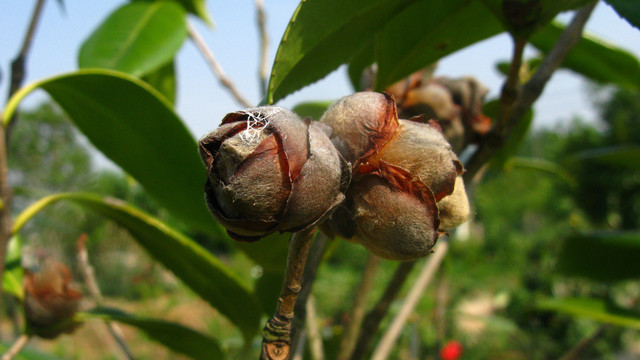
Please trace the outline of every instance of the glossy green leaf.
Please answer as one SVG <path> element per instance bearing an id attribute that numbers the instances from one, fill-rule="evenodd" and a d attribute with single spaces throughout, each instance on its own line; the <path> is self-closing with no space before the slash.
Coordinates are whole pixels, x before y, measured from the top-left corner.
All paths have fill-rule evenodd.
<path id="1" fill-rule="evenodd" d="M 603 147 L 588 150 L 577 153 L 572 156 L 568 161 L 593 161 L 614 166 L 638 170 L 640 170 L 640 146 L 634 145 L 623 145 L 619 146 Z"/>
<path id="2" fill-rule="evenodd" d="M 163 95 L 171 104 L 175 104 L 176 96 L 175 61 L 170 61 L 170 62 L 143 77 L 142 80 L 146 82 Z"/>
<path id="3" fill-rule="evenodd" d="M 151 339 L 175 352 L 188 356 L 193 359 L 209 359 L 216 360 L 225 358 L 224 354 L 219 344 L 215 339 L 177 323 L 161 320 L 142 317 L 129 314 L 116 309 L 108 308 L 96 308 L 89 311 L 80 313 L 75 316 L 80 320 L 98 319 L 108 321 L 113 321 L 132 326 L 143 332 Z"/>
<path id="4" fill-rule="evenodd" d="M 591 36 L 585 35 L 569 53 L 562 66 L 572 70 L 590 79 L 600 83 L 617 85 L 635 91 L 640 91 L 640 61 L 630 53 Z M 530 37 L 530 43 L 544 53 L 549 53 L 565 27 L 557 24 L 550 24 Z"/>
<path id="5" fill-rule="evenodd" d="M 146 83 L 125 74 L 107 70 L 82 70 L 32 83 L 15 94 L 6 106 L 3 116 L 5 124 L 15 111 L 18 104 L 27 94 L 36 89 L 44 89 L 56 101 L 78 127 L 100 151 L 130 174 L 155 198 L 175 216 L 190 225 L 214 235 L 226 238 L 226 234 L 210 215 L 203 199 L 205 175 L 198 153 L 196 141 L 165 99 Z"/>
<path id="6" fill-rule="evenodd" d="M 175 55 L 182 45 L 187 36 L 186 23 L 186 14 L 183 8 L 175 2 L 167 1 L 135 2 L 122 6 L 110 15 L 90 36 L 82 45 L 79 55 L 79 68 L 103 68 L 121 71 L 140 77 L 168 63 Z"/>
<path id="7" fill-rule="evenodd" d="M 609 282 L 640 278 L 640 232 L 595 232 L 572 235 L 565 240 L 558 258 L 557 270 L 567 275 L 585 277 L 595 280 Z"/>
<path id="8" fill-rule="evenodd" d="M 503 145 L 494 155 L 491 159 L 491 165 L 499 169 L 503 168 L 510 157 L 514 155 L 518 150 L 523 142 L 531 127 L 533 122 L 534 114 L 532 109 L 530 109 L 513 129 Z M 495 99 L 484 104 L 483 109 L 483 113 L 492 119 L 497 119 L 500 115 L 500 107 L 499 100 Z"/>
<path id="9" fill-rule="evenodd" d="M 170 270 L 195 292 L 233 322 L 237 326 L 241 329 L 247 340 L 251 338 L 258 329 L 261 315 L 260 306 L 255 297 L 241 282 L 238 277 L 234 274 L 214 256 L 194 241 L 173 229 L 157 219 L 117 199 L 82 193 L 64 193 L 48 196 L 33 204 L 17 217 L 13 229 L 13 233 L 19 232 L 22 226 L 45 207 L 60 201 L 70 201 L 94 211 L 114 221 L 129 231 L 139 244 L 157 260 Z"/>
<path id="10" fill-rule="evenodd" d="M 627 20 L 630 24 L 640 30 L 640 2 L 636 1 L 628 0 L 606 0 L 607 3 L 612 6 L 619 16 Z"/>
<path id="11" fill-rule="evenodd" d="M 334 101 L 314 101 L 312 102 L 305 102 L 297 104 L 293 107 L 292 111 L 302 118 L 310 118 L 314 120 L 319 120 L 327 109 Z"/>
<path id="12" fill-rule="evenodd" d="M 570 187 L 576 187 L 578 183 L 574 176 L 573 176 L 561 165 L 545 159 L 538 158 L 511 157 L 505 162 L 504 168 L 508 171 L 515 168 L 533 170 L 544 172 L 553 175 L 566 182 Z"/>
<path id="13" fill-rule="evenodd" d="M 9 242 L 7 250 L 5 268 L 2 281 L 2 289 L 4 293 L 8 293 L 13 295 L 20 300 L 24 299 L 23 278 L 24 273 L 21 262 L 22 244 L 22 238 L 17 234 L 12 236 Z"/>
<path id="14" fill-rule="evenodd" d="M 256 295 L 261 304 L 264 311 L 267 316 L 271 316 L 275 313 L 277 305 L 277 301 L 280 295 L 280 291 L 284 278 L 284 271 L 276 271 L 264 270 L 262 276 L 256 281 L 255 290 Z"/>
<path id="15" fill-rule="evenodd" d="M 288 244 L 291 234 L 289 233 L 274 233 L 256 242 L 236 242 L 236 246 L 247 254 L 247 256 L 260 265 L 266 270 L 278 272 L 285 272 L 288 250 Z"/>
<path id="16" fill-rule="evenodd" d="M 550 298 L 537 301 L 537 308 L 544 310 L 549 310 L 578 317 L 587 318 L 601 322 L 636 329 L 640 329 L 640 313 L 638 312 L 623 308 L 601 299 L 583 298 L 574 298 L 558 299 Z"/>
<path id="17" fill-rule="evenodd" d="M 206 0 L 169 0 L 170 1 L 174 1 L 178 3 L 188 12 L 192 14 L 197 16 L 207 24 L 207 25 L 212 26 L 213 22 L 210 15 L 207 10 L 206 5 Z M 168 0 L 131 0 L 131 2 L 149 2 L 168 1 Z"/>
<path id="18" fill-rule="evenodd" d="M 534 1 L 524 0 L 481 0 L 502 23 L 505 29 L 516 36 L 525 38 L 530 36 L 534 32 L 551 21 L 561 12 L 577 8 L 592 1 L 593 0 L 538 0 Z"/>
<path id="19" fill-rule="evenodd" d="M 433 63 L 445 56 L 474 43 L 486 39 L 503 31 L 501 24 L 480 1 L 468 0 L 451 0 L 447 1 L 423 1 L 415 2 L 389 21 L 383 29 L 376 41 L 376 58 L 378 65 L 378 73 L 375 89 L 381 90 L 416 71 Z"/>
<path id="20" fill-rule="evenodd" d="M 272 104 L 297 90 L 322 78 L 342 64 L 347 62 L 371 41 L 377 31 L 392 17 L 412 1 L 406 0 L 356 0 L 352 1 L 332 0 L 302 0 L 294 13 L 279 45 L 272 70 L 268 89 L 267 102 Z"/>
<path id="21" fill-rule="evenodd" d="M 362 77 L 364 70 L 375 62 L 375 44 L 373 40 L 355 56 L 350 62 L 348 68 L 348 75 L 354 90 L 356 91 L 360 91 L 364 90 L 362 85 Z"/>

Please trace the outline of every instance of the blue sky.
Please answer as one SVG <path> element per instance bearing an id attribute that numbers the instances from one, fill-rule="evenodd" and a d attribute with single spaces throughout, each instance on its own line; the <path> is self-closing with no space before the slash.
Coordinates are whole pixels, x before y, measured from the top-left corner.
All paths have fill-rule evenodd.
<path id="1" fill-rule="evenodd" d="M 39 26 L 28 63 L 27 82 L 77 69 L 77 52 L 82 42 L 107 15 L 126 2 L 122 0 L 79 1 L 65 0 L 66 11 L 61 11 L 56 1 L 46 1 L 43 19 Z M 225 70 L 245 96 L 257 103 L 260 98 L 257 79 L 258 57 L 258 37 L 253 0 L 207 1 L 208 8 L 216 24 L 214 29 L 208 28 L 196 19 L 192 19 Z M 224 114 L 241 108 L 220 85 L 193 45 L 187 40 L 177 57 L 178 91 L 177 110 L 195 137 L 200 137 L 217 126 Z M 440 62 L 437 74 L 451 76 L 474 75 L 491 89 L 490 97 L 496 97 L 503 78 L 495 71 L 496 61 L 507 59 L 511 51 L 510 41 L 504 34 L 490 39 L 447 57 Z M 566 70 L 556 74 L 536 106 L 536 126 L 547 125 L 579 115 L 588 119 L 594 118 L 584 81 Z M 35 1 L 5 1 L 0 7 L 0 68 L 4 77 L 0 86 L 2 105 L 6 97 L 10 62 L 17 52 Z M 587 26 L 589 32 L 629 51 L 640 57 L 640 32 L 621 19 L 608 5 L 600 2 Z M 352 92 L 345 69 L 341 68 L 323 80 L 284 99 L 279 105 L 290 107 L 301 101 L 337 99 Z M 277 46 L 292 13 L 297 5 L 297 0 L 265 0 L 267 11 L 267 22 L 270 39 L 270 60 L 274 57 Z M 42 100 L 45 94 L 30 96 L 26 104 L 32 104 Z M 571 16 L 565 15 L 561 19 L 568 20 Z"/>

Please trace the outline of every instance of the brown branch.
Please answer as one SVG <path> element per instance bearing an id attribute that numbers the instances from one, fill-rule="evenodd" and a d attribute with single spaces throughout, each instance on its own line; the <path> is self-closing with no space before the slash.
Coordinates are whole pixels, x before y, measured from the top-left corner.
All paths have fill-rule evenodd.
<path id="1" fill-rule="evenodd" d="M 329 238 L 322 232 L 318 232 L 315 240 L 311 246 L 304 271 L 302 283 L 302 288 L 298 296 L 294 310 L 294 318 L 293 323 L 295 328 L 304 330 L 307 317 L 306 315 L 307 309 L 306 302 L 311 293 L 312 288 L 316 277 L 317 271 L 322 262 L 325 251 L 329 242 Z M 304 339 L 301 339 L 298 331 L 293 335 L 292 344 L 292 350 L 294 353 Z"/>
<path id="2" fill-rule="evenodd" d="M 401 289 L 409 274 L 415 265 L 415 261 L 409 262 L 401 262 L 396 269 L 390 282 L 388 283 L 384 293 L 374 307 L 367 314 L 362 324 L 360 334 L 354 350 L 351 356 L 351 360 L 357 360 L 364 359 L 368 350 L 369 349 L 382 320 L 387 313 L 393 300 L 397 297 Z"/>
<path id="3" fill-rule="evenodd" d="M 319 328 L 315 305 L 314 297 L 310 296 L 306 302 L 307 314 L 306 330 L 307 330 L 310 351 L 312 360 L 324 360 L 324 352 L 322 338 Z"/>
<path id="4" fill-rule="evenodd" d="M 291 348 L 292 340 L 292 336 L 295 331 L 293 324 L 294 313 L 294 309 L 297 298 L 302 286 L 301 285 L 304 269 L 308 253 L 312 243 L 313 234 L 316 229 L 309 229 L 304 231 L 298 232 L 293 234 L 290 239 L 286 271 L 279 298 L 276 313 L 266 324 L 263 330 L 263 338 L 260 359 L 265 360 L 287 360 L 292 353 Z"/>
<path id="5" fill-rule="evenodd" d="M 0 360 L 12 360 L 26 345 L 30 339 L 30 336 L 26 334 L 22 334 L 13 344 L 9 350 L 4 354 L 1 356 Z"/>
<path id="6" fill-rule="evenodd" d="M 349 320 L 344 326 L 346 330 L 341 340 L 340 351 L 336 358 L 339 360 L 346 360 L 351 356 L 360 332 L 360 327 L 364 317 L 367 298 L 374 286 L 377 272 L 380 266 L 381 260 L 377 255 L 370 254 L 362 276 L 360 285 L 356 291 L 354 302 Z"/>
<path id="7" fill-rule="evenodd" d="M 259 75 L 259 81 L 262 97 L 266 95 L 267 88 L 268 68 L 267 69 L 268 53 L 269 39 L 266 27 L 266 16 L 264 8 L 264 0 L 255 0 L 257 15 L 257 21 L 260 37 L 260 59 L 258 75 Z"/>
<path id="8" fill-rule="evenodd" d="M 83 233 L 76 242 L 77 248 L 77 262 L 89 291 L 98 306 L 102 304 L 103 300 L 102 294 L 95 277 L 95 272 L 89 261 L 88 253 L 86 247 L 87 235 Z M 115 322 L 104 322 L 110 334 L 120 351 L 123 357 L 129 360 L 134 360 L 135 358 L 126 342 L 124 340 L 121 328 Z"/>
<path id="9" fill-rule="evenodd" d="M 523 118 L 534 102 L 538 99 L 552 75 L 558 68 L 571 50 L 580 40 L 583 29 L 597 2 L 595 1 L 578 10 L 571 22 L 564 31 L 552 49 L 529 81 L 521 87 L 515 104 L 509 113 L 504 129 L 500 128 L 489 133 L 467 164 L 465 164 L 466 172 L 463 176 L 466 183 L 470 182 L 479 171 L 486 164 L 496 151 L 500 149 L 513 130 Z"/>
<path id="10" fill-rule="evenodd" d="M 504 128 L 507 122 L 512 109 L 518 97 L 519 79 L 520 69 L 522 65 L 522 61 L 524 49 L 527 42 L 527 38 L 517 38 L 513 37 L 514 47 L 508 75 L 502 88 L 500 99 L 500 117 L 498 120 L 498 131 Z"/>
<path id="11" fill-rule="evenodd" d="M 238 103 L 247 108 L 252 107 L 252 105 L 238 90 L 230 78 L 226 74 L 212 52 L 206 44 L 206 43 L 202 37 L 191 23 L 187 23 L 187 29 L 190 37 L 205 59 L 215 74 L 219 79 L 222 85 L 227 88 Z"/>
<path id="12" fill-rule="evenodd" d="M 574 360 L 581 359 L 582 352 L 592 345 L 603 336 L 610 326 L 606 324 L 600 326 L 594 333 L 589 336 L 584 338 L 573 348 L 563 355 L 559 360 Z"/>

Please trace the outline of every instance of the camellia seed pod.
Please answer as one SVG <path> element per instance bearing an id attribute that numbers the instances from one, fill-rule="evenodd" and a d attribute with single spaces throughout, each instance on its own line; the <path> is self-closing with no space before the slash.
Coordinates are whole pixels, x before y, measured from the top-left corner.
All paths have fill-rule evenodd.
<path id="1" fill-rule="evenodd" d="M 469 212 L 468 202 L 462 181 L 463 166 L 442 134 L 442 130 L 435 121 L 425 121 L 420 117 L 409 120 L 398 120 L 395 101 L 390 95 L 371 92 L 362 92 L 345 97 L 329 108 L 321 120 L 333 128 L 332 140 L 353 164 L 354 177 L 345 202 L 323 226 L 323 231 L 358 242 L 377 255 L 388 259 L 411 260 L 427 255 L 435 244 L 438 237 L 467 219 Z"/>
<path id="2" fill-rule="evenodd" d="M 72 277 L 69 268 L 59 262 L 48 261 L 40 272 L 36 273 L 26 272 L 24 280 L 25 298 L 24 304 L 26 317 L 30 330 L 40 337 L 51 339 L 61 334 L 71 332 L 80 324 L 72 320 L 77 310 L 82 294 L 73 288 L 71 281 Z"/>
<path id="3" fill-rule="evenodd" d="M 335 148 L 329 139 L 331 128 L 321 123 L 301 120 L 297 115 L 283 108 L 270 106 L 250 109 L 227 114 L 217 129 L 204 137 L 199 144 L 200 155 L 205 165 L 208 180 L 205 185 L 206 202 L 213 216 L 225 227 L 230 235 L 237 240 L 254 241 L 276 231 L 296 232 L 315 225 L 327 217 L 344 199 L 351 175 L 350 166 Z"/>

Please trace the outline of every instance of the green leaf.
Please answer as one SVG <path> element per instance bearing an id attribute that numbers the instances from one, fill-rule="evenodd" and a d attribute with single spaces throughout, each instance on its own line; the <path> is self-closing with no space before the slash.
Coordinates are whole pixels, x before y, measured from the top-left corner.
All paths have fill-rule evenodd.
<path id="1" fill-rule="evenodd" d="M 544 310 L 549 310 L 574 316 L 592 319 L 597 321 L 614 325 L 637 329 L 640 329 L 640 313 L 628 309 L 622 308 L 604 300 L 587 298 L 576 298 L 556 299 L 551 298 L 538 301 L 537 308 Z"/>
<path id="2" fill-rule="evenodd" d="M 541 27 L 547 24 L 561 12 L 577 8 L 592 1 L 593 0 L 486 0 L 481 0 L 485 4 L 502 23 L 509 32 L 517 37 L 524 38 L 528 37 Z"/>
<path id="3" fill-rule="evenodd" d="M 23 225 L 44 208 L 58 201 L 70 201 L 92 210 L 114 221 L 128 230 L 142 247 L 206 301 L 228 318 L 242 330 L 246 340 L 250 339 L 258 329 L 261 315 L 261 307 L 254 295 L 242 284 L 238 277 L 234 274 L 214 256 L 194 241 L 173 229 L 157 219 L 117 199 L 82 193 L 62 193 L 43 198 L 26 209 L 16 219 L 12 233 L 18 233 Z"/>
<path id="4" fill-rule="evenodd" d="M 578 73 L 592 80 L 600 83 L 617 85 L 635 91 L 640 91 L 640 61 L 630 53 L 589 35 L 584 35 L 578 43 L 569 53 L 562 66 Z M 544 53 L 548 53 L 552 48 L 564 29 L 564 26 L 552 23 L 534 34 L 530 39 L 531 44 Z"/>
<path id="5" fill-rule="evenodd" d="M 274 233 L 256 242 L 236 242 L 236 246 L 247 254 L 247 256 L 260 265 L 266 270 L 278 272 L 285 272 L 288 250 L 288 244 L 291 233 Z"/>
<path id="6" fill-rule="evenodd" d="M 538 158 L 511 157 L 504 165 L 506 172 L 514 168 L 534 170 L 545 172 L 556 176 L 566 182 L 570 187 L 576 187 L 578 183 L 574 176 L 567 172 L 563 166 L 554 162 L 544 159 Z"/>
<path id="7" fill-rule="evenodd" d="M 48 354 L 33 349 L 28 345 L 18 353 L 13 359 L 16 360 L 65 360 L 52 354 Z M 0 343 L 0 353 L 6 353 L 12 345 L 5 343 Z"/>
<path id="8" fill-rule="evenodd" d="M 619 16 L 627 20 L 630 24 L 640 30 L 640 3 L 636 1 L 624 0 L 606 0 L 607 3 L 612 6 Z"/>
<path id="9" fill-rule="evenodd" d="M 203 199 L 205 175 L 198 153 L 196 141 L 165 99 L 146 83 L 125 74 L 107 70 L 82 70 L 77 72 L 65 74 L 33 83 L 23 88 L 10 99 L 3 114 L 5 124 L 11 117 L 20 101 L 30 92 L 39 88 L 45 90 L 69 116 L 75 124 L 99 150 L 137 180 L 147 191 L 175 216 L 191 226 L 219 237 L 227 238 L 226 234 L 210 215 Z"/>
<path id="10" fill-rule="evenodd" d="M 632 169 L 636 170 L 640 170 L 640 161 L 637 160 L 640 158 L 640 146 L 634 145 L 619 145 L 621 146 L 601 147 L 580 152 L 571 156 L 570 161 L 585 161 L 589 160 L 614 166 Z"/>
<path id="11" fill-rule="evenodd" d="M 279 45 L 272 70 L 268 89 L 267 102 L 271 104 L 281 99 L 295 91 L 322 78 L 342 64 L 347 62 L 371 41 L 376 32 L 397 12 L 412 2 L 408 0 L 356 0 L 352 1 L 332 0 L 302 0 L 294 13 Z"/>
<path id="12" fill-rule="evenodd" d="M 170 62 L 150 73 L 143 77 L 142 80 L 148 83 L 165 97 L 171 104 L 175 104 L 176 96 L 176 89 L 175 66 L 174 60 Z"/>
<path id="13" fill-rule="evenodd" d="M 284 279 L 284 271 L 276 271 L 264 270 L 262 276 L 256 281 L 255 288 L 255 293 L 259 300 L 266 315 L 271 316 L 275 313 L 277 305 L 277 301 L 280 295 L 280 289 Z"/>
<path id="14" fill-rule="evenodd" d="M 135 2 L 122 6 L 110 15 L 90 36 L 82 45 L 79 55 L 79 67 L 84 68 L 103 68 L 121 71 L 140 77 L 156 69 L 169 62 L 180 48 L 187 36 L 186 23 L 186 14 L 183 8 L 175 2 L 166 1 L 156 2 Z"/>
<path id="15" fill-rule="evenodd" d="M 491 159 L 491 165 L 496 168 L 500 169 L 504 167 L 509 158 L 517 152 L 523 142 L 531 127 L 533 122 L 534 114 L 532 109 L 527 111 L 527 112 L 511 132 L 503 145 L 494 155 Z M 483 109 L 483 113 L 495 121 L 500 115 L 500 104 L 498 99 L 495 99 L 484 104 Z"/>
<path id="16" fill-rule="evenodd" d="M 364 70 L 375 62 L 375 52 L 374 41 L 371 41 L 365 48 L 350 61 L 348 68 L 348 72 L 349 78 L 353 87 L 355 91 L 360 91 L 364 90 L 362 85 L 362 77 Z"/>
<path id="17" fill-rule="evenodd" d="M 21 264 L 22 240 L 18 234 L 14 234 L 9 241 L 7 250 L 5 268 L 2 281 L 2 286 L 3 292 L 11 294 L 20 300 L 24 299 L 23 280 L 24 271 Z"/>
<path id="18" fill-rule="evenodd" d="M 93 319 L 99 319 L 107 321 L 114 321 L 135 327 L 143 332 L 153 340 L 165 346 L 173 351 L 190 357 L 193 359 L 209 359 L 216 360 L 225 358 L 224 354 L 219 344 L 215 339 L 177 323 L 155 319 L 141 317 L 129 314 L 116 309 L 108 308 L 96 308 L 89 311 L 80 313 L 76 315 L 80 320 Z"/>
<path id="19" fill-rule="evenodd" d="M 597 281 L 610 282 L 640 278 L 640 232 L 596 232 L 576 234 L 567 238 L 564 242 L 558 258 L 557 270 L 567 275 L 586 277 Z"/>
<path id="20" fill-rule="evenodd" d="M 292 111 L 298 115 L 302 118 L 310 118 L 314 120 L 319 120 L 327 109 L 334 101 L 314 101 L 310 102 L 304 102 L 298 104 L 293 107 Z"/>
<path id="21" fill-rule="evenodd" d="M 397 81 L 455 51 L 482 40 L 486 39 L 503 31 L 501 24 L 485 6 L 480 1 L 466 0 L 450 0 L 448 1 L 425 1 L 415 2 L 389 21 L 383 29 L 376 41 L 376 58 L 378 65 L 378 72 L 376 86 L 376 90 L 382 90 Z"/>

